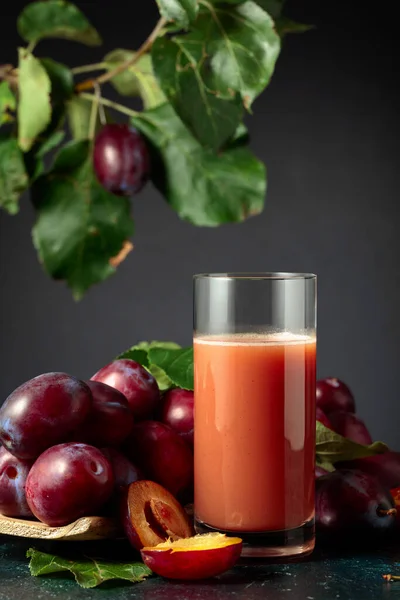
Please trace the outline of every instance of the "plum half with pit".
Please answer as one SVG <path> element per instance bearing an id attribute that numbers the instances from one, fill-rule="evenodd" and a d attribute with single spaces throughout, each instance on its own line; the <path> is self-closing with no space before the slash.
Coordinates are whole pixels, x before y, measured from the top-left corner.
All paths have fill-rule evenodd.
<path id="1" fill-rule="evenodd" d="M 395 525 L 396 515 L 396 510 L 393 498 L 388 490 L 374 477 L 360 471 L 350 469 L 341 471 L 338 470 L 316 479 L 316 519 L 317 529 L 322 533 L 334 535 L 350 532 L 356 532 L 359 537 L 376 533 L 381 533 L 391 529 Z"/>
<path id="2" fill-rule="evenodd" d="M 4 447 L 0 447 L 0 514 L 10 517 L 34 517 L 27 503 L 25 491 L 26 480 L 33 462 L 17 458 L 9 452 Z"/>
<path id="3" fill-rule="evenodd" d="M 329 419 L 331 423 L 331 428 L 337 433 L 359 444 L 368 445 L 372 444 L 373 440 L 363 420 L 353 413 L 351 413 L 343 410 L 331 412 L 329 415 Z"/>
<path id="4" fill-rule="evenodd" d="M 71 442 L 54 446 L 45 451 L 35 462 L 30 471 L 26 483 L 26 495 L 28 504 L 33 514 L 42 522 L 55 527 L 66 525 L 83 516 L 95 515 L 97 510 L 110 498 L 114 488 L 114 479 L 111 464 L 100 450 L 92 446 L 84 444 Z"/>
<path id="5" fill-rule="evenodd" d="M 175 431 L 193 448 L 194 436 L 194 392 L 177 388 L 168 391 L 164 396 L 163 401 L 161 415 L 161 420 L 164 424 L 168 425 Z"/>
<path id="6" fill-rule="evenodd" d="M 329 413 L 338 410 L 343 410 L 354 413 L 356 409 L 354 397 L 349 387 L 342 381 L 334 377 L 330 377 L 316 381 L 316 403 L 329 417 Z"/>
<path id="7" fill-rule="evenodd" d="M 134 425 L 133 430 L 124 447 L 126 454 L 144 473 L 146 477 L 160 484 L 172 493 L 175 497 L 182 499 L 189 493 L 193 482 L 193 472 L 194 466 L 193 455 L 189 447 L 178 434 L 165 424 L 155 421 L 144 421 Z"/>
<path id="8" fill-rule="evenodd" d="M 100 382 L 94 381 L 88 381 L 87 384 L 91 391 L 93 397 L 93 401 L 89 414 L 84 422 L 74 435 L 74 441 L 78 441 L 99 447 L 104 446 L 120 446 L 129 435 L 131 433 L 134 423 L 133 413 L 125 396 L 116 389 Z"/>
<path id="9" fill-rule="evenodd" d="M 92 403 L 92 395 L 88 386 L 83 382 L 67 374 L 54 372 L 40 375 L 26 382 L 17 388 L 6 400 L 0 409 L 0 442 L 14 455 L 23 459 L 35 459 L 46 449 L 56 444 L 67 441 L 76 430 L 84 421 L 89 413 Z"/>
<path id="10" fill-rule="evenodd" d="M 175 540 L 192 536 L 193 528 L 183 508 L 170 492 L 157 483 L 146 480 L 142 480 L 133 483 L 127 488 L 121 498 L 120 507 L 120 512 L 123 528 L 132 546 L 138 550 L 146 546 L 154 546 L 168 539 Z"/>
<path id="11" fill-rule="evenodd" d="M 98 371 L 91 379 L 93 381 L 101 382 L 118 390 L 125 396 L 134 415 L 136 421 L 152 418 L 160 402 L 160 393 L 157 382 L 153 376 L 141 365 L 135 361 L 128 359 L 118 359 L 107 365 Z"/>

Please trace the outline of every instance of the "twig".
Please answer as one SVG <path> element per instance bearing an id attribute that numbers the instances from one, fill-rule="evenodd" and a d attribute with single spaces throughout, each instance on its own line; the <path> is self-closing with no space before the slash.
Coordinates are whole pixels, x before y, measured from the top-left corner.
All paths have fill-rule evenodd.
<path id="1" fill-rule="evenodd" d="M 136 63 L 140 58 L 144 54 L 150 49 L 161 31 L 167 23 L 166 18 L 161 18 L 152 32 L 135 54 L 130 58 L 113 69 L 94 79 L 89 79 L 80 83 L 76 87 L 77 93 L 87 90 L 93 89 L 96 83 L 100 85 L 110 80 L 119 74 L 123 72 Z"/>
<path id="2" fill-rule="evenodd" d="M 93 102 L 97 101 L 98 103 L 109 107 L 129 116 L 137 116 L 139 113 L 136 111 L 125 106 L 115 102 L 107 99 L 103 97 L 97 98 L 95 94 L 81 93 L 80 96 L 81 98 L 86 99 Z"/>

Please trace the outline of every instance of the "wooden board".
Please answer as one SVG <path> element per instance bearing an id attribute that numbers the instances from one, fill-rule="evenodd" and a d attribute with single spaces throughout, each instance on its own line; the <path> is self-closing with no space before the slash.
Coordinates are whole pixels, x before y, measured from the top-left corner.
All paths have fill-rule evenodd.
<path id="1" fill-rule="evenodd" d="M 51 527 L 40 522 L 7 517 L 0 515 L 0 534 L 29 538 L 48 540 L 85 541 L 115 538 L 120 534 L 120 529 L 117 522 L 112 519 L 104 517 L 83 517 L 72 523 L 61 527 Z"/>

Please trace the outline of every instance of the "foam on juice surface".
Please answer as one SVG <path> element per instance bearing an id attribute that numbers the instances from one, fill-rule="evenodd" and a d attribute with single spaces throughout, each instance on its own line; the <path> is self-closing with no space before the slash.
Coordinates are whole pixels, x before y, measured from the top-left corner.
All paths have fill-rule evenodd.
<path id="1" fill-rule="evenodd" d="M 315 343 L 316 339 L 315 335 L 303 334 L 295 334 L 291 332 L 277 332 L 273 333 L 238 333 L 230 334 L 208 335 L 194 336 L 194 343 L 199 344 L 226 345 L 249 345 L 253 346 L 266 345 L 279 345 Z"/>

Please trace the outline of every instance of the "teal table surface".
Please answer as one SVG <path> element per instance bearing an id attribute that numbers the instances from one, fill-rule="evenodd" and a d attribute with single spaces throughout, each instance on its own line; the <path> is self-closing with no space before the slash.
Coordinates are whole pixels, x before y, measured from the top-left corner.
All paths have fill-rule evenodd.
<path id="1" fill-rule="evenodd" d="M 140 584 L 108 583 L 91 590 L 81 589 L 73 579 L 65 575 L 34 578 L 30 576 L 25 556 L 27 548 L 34 546 L 44 551 L 61 553 L 67 547 L 59 543 L 39 544 L 33 541 L 19 540 L 2 536 L 0 540 L 0 600 L 90 600 L 94 599 L 129 600 L 281 600 L 359 600 L 400 599 L 400 582 L 386 583 L 381 576 L 385 573 L 400 573 L 400 542 L 384 548 L 378 547 L 350 551 L 346 550 L 318 549 L 305 561 L 282 564 L 259 562 L 244 563 L 219 578 L 195 583 L 171 582 L 155 576 Z M 104 546 L 99 542 L 94 549 L 86 546 L 84 552 L 90 555 L 104 556 L 103 550 L 116 559 L 126 552 L 126 548 L 109 542 Z M 83 549 L 82 545 L 75 543 L 79 550 Z"/>

